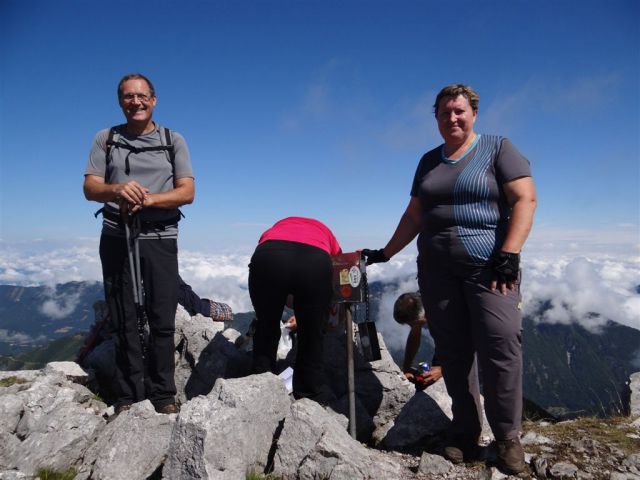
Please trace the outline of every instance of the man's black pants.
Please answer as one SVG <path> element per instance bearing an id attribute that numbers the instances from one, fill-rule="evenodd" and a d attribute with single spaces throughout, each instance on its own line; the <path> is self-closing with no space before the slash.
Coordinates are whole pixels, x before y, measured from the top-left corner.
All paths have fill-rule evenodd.
<path id="1" fill-rule="evenodd" d="M 145 295 L 145 306 L 150 332 L 146 354 L 146 370 L 138 327 L 138 323 L 132 288 L 132 281 L 126 242 L 124 238 L 102 235 L 100 243 L 100 255 L 103 273 L 105 295 L 112 321 L 111 327 L 116 349 L 116 389 L 118 393 L 117 405 L 137 402 L 147 398 L 158 408 L 175 402 L 176 389 L 174 379 L 174 338 L 178 285 L 177 239 L 139 239 L 141 271 Z"/>

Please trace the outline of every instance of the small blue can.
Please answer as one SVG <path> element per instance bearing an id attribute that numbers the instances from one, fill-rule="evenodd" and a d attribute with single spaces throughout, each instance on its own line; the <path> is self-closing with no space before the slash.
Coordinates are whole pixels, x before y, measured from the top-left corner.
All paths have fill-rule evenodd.
<path id="1" fill-rule="evenodd" d="M 430 371 L 431 371 L 431 369 L 430 365 L 426 362 L 422 362 L 418 364 L 418 368 L 422 373 L 426 373 Z"/>

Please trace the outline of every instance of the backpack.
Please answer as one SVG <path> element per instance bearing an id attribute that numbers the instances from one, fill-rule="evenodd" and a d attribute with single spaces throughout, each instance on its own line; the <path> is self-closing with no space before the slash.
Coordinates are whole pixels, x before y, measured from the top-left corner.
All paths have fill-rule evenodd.
<path id="1" fill-rule="evenodd" d="M 106 151 L 105 180 L 106 182 L 107 168 L 111 160 L 111 151 L 113 147 L 128 149 L 130 151 L 125 160 L 125 172 L 128 176 L 130 172 L 130 166 L 128 157 L 130 153 L 139 153 L 147 151 L 166 151 L 172 168 L 173 181 L 175 187 L 175 155 L 174 146 L 172 142 L 172 137 L 171 130 L 165 127 L 159 128 L 161 141 L 162 145 L 158 146 L 137 148 L 127 144 L 120 142 L 121 129 L 126 126 L 122 124 L 110 128 L 106 144 Z"/>
<path id="2" fill-rule="evenodd" d="M 150 151 L 166 151 L 171 166 L 174 188 L 175 186 L 175 153 L 171 130 L 165 127 L 159 127 L 161 145 L 158 146 L 137 148 L 120 141 L 121 130 L 127 125 L 121 124 L 110 128 L 106 143 L 105 162 L 105 182 L 108 182 L 108 167 L 111 160 L 112 147 L 128 149 L 130 151 L 125 158 L 125 172 L 128 176 L 130 172 L 129 155 L 132 153 L 138 153 Z M 165 226 L 178 222 L 184 216 L 180 210 L 176 209 L 165 211 L 160 211 L 151 207 L 152 212 L 146 210 L 141 212 L 141 216 L 144 217 L 143 223 L 147 227 L 161 228 L 163 231 Z M 95 218 L 101 213 L 109 219 L 121 224 L 121 217 L 112 214 L 103 207 L 94 214 Z"/>

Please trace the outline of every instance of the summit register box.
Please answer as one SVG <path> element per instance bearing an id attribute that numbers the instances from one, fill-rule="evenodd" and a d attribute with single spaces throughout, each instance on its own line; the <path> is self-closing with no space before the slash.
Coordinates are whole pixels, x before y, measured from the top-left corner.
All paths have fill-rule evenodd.
<path id="1" fill-rule="evenodd" d="M 366 302 L 365 281 L 366 266 L 360 251 L 359 251 L 332 256 L 333 270 L 333 303 L 361 303 Z"/>

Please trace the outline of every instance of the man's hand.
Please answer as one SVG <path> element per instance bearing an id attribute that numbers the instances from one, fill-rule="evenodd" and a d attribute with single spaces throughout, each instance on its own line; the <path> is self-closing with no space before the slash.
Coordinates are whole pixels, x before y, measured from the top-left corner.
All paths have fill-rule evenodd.
<path id="1" fill-rule="evenodd" d="M 126 183 L 114 185 L 114 188 L 116 196 L 116 201 L 120 202 L 125 201 L 129 206 L 129 210 L 133 212 L 140 209 L 144 202 L 146 195 L 149 194 L 149 190 L 144 187 L 137 182 L 132 180 Z"/>
<path id="2" fill-rule="evenodd" d="M 389 260 L 384 253 L 384 249 L 373 250 L 369 249 L 363 249 L 362 252 L 366 259 L 366 265 L 370 265 L 376 263 L 383 263 L 389 261 Z"/>
<path id="3" fill-rule="evenodd" d="M 514 290 L 518 279 L 519 269 L 519 263 L 520 259 L 519 254 L 501 251 L 492 256 L 490 265 L 493 277 L 491 284 L 491 289 L 494 290 L 499 289 L 503 295 L 506 295 L 507 289 Z"/>

